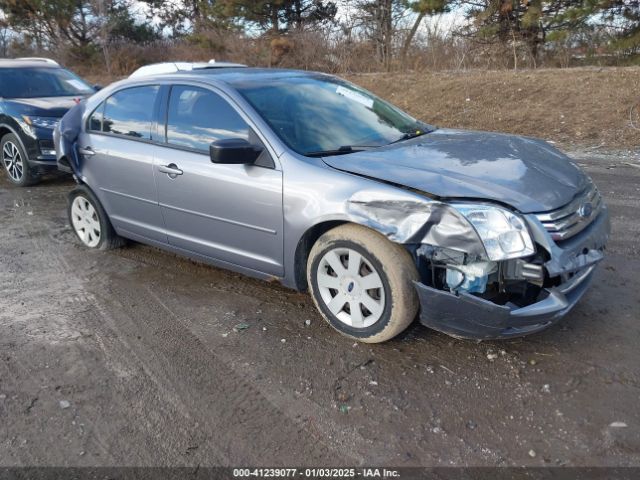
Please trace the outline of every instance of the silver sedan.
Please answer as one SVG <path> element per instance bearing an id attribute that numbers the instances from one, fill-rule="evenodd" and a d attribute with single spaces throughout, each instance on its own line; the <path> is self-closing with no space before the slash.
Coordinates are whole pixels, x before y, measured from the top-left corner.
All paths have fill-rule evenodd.
<path id="1" fill-rule="evenodd" d="M 461 338 L 506 338 L 540 331 L 562 318 L 585 292 L 610 234 L 607 209 L 592 181 L 566 156 L 542 140 L 508 135 L 437 128 L 418 120 L 355 85 L 335 77 L 317 73 L 204 64 L 187 67 L 177 64 L 147 69 L 106 88 L 71 110 L 58 125 L 55 138 L 59 168 L 73 172 L 78 185 L 69 196 L 69 221 L 81 242 L 89 248 L 109 249 L 131 239 L 263 279 L 277 279 L 290 288 L 309 290 L 322 316 L 339 332 L 362 342 L 383 342 L 401 333 L 417 316 L 424 325 Z"/>

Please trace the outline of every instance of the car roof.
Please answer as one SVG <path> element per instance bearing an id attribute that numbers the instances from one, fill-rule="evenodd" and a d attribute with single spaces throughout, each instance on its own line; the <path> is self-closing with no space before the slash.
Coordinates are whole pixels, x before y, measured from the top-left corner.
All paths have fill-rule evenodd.
<path id="1" fill-rule="evenodd" d="M 264 68 L 250 67 L 227 67 L 223 68 L 215 68 L 197 69 L 189 71 L 182 71 L 169 74 L 164 74 L 152 75 L 144 79 L 148 80 L 153 79 L 182 79 L 187 78 L 201 80 L 209 80 L 226 84 L 234 88 L 239 88 L 258 84 L 265 85 L 278 80 L 300 77 L 327 77 L 327 74 L 310 71 L 287 69 Z"/>
<path id="2" fill-rule="evenodd" d="M 45 60 L 17 59 L 0 59 L 0 68 L 49 68 L 53 69 L 58 68 L 63 68 L 58 64 L 49 62 Z"/>
<path id="3" fill-rule="evenodd" d="M 147 77 L 162 74 L 167 74 L 204 69 L 214 69 L 235 67 L 242 68 L 246 67 L 245 65 L 236 63 L 224 62 L 219 62 L 213 59 L 208 62 L 195 62 L 173 61 L 163 62 L 145 65 L 140 67 L 130 74 L 128 78 L 132 78 Z"/>

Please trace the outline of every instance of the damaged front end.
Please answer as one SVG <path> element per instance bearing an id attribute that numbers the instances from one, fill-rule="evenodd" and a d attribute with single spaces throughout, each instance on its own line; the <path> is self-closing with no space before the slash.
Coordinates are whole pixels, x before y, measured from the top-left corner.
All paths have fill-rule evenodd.
<path id="1" fill-rule="evenodd" d="M 608 211 L 591 183 L 588 188 L 568 205 L 554 212 L 518 214 L 495 204 L 467 204 L 445 203 L 427 198 L 413 201 L 379 198 L 369 202 L 366 193 L 351 198 L 350 211 L 368 225 L 385 234 L 392 240 L 405 245 L 414 255 L 421 280 L 415 284 L 421 304 L 420 319 L 424 325 L 456 337 L 475 339 L 507 338 L 521 336 L 543 330 L 561 319 L 578 302 L 589 286 L 596 264 L 601 261 L 610 232 Z M 571 235 L 565 236 L 559 233 L 558 226 L 571 230 Z M 558 220 L 550 227 L 550 219 Z M 597 193 L 597 204 L 592 201 Z"/>

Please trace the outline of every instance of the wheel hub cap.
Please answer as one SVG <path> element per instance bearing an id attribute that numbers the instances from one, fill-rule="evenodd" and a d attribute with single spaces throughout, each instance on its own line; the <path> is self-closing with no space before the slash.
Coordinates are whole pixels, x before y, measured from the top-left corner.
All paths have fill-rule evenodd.
<path id="1" fill-rule="evenodd" d="M 341 289 L 343 293 L 351 299 L 357 299 L 360 295 L 360 289 L 356 281 L 349 277 L 345 277 L 341 282 L 342 287 Z"/>
<path id="2" fill-rule="evenodd" d="M 339 248 L 328 251 L 321 259 L 318 266 L 317 279 L 320 296 L 326 307 L 338 320 L 354 328 L 366 328 L 377 322 L 383 314 L 385 304 L 384 291 L 381 277 L 370 262 L 357 251 L 347 248 Z"/>
<path id="3" fill-rule="evenodd" d="M 71 215 L 73 227 L 77 234 L 84 244 L 90 247 L 95 247 L 99 244 L 101 235 L 101 229 L 99 219 L 96 211 L 92 204 L 84 197 L 79 196 L 74 199 L 71 208 Z"/>

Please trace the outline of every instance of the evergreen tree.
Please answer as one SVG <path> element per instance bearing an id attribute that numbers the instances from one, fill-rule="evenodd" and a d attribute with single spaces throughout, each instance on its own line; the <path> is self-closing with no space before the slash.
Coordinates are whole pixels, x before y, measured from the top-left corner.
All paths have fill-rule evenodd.
<path id="1" fill-rule="evenodd" d="M 315 26 L 334 19 L 337 12 L 337 7 L 334 1 L 314 0 L 220 0 L 223 14 L 242 23 L 257 26 L 260 30 L 274 34 L 279 34 L 291 30 L 301 31 L 308 26 Z"/>

